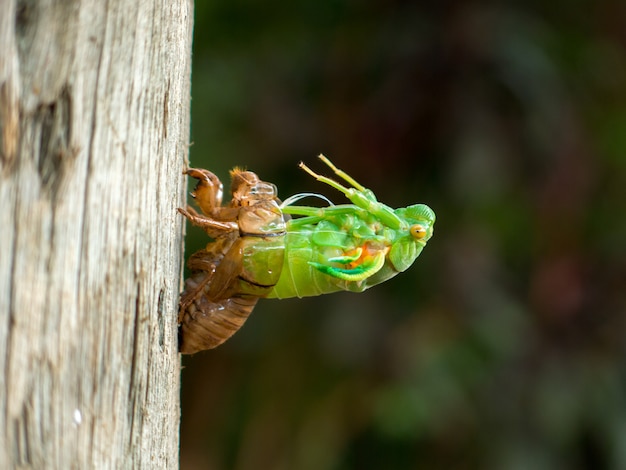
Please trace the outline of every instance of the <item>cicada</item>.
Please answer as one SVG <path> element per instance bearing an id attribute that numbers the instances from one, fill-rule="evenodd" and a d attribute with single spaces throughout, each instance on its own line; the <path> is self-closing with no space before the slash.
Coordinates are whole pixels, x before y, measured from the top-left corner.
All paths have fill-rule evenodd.
<path id="1" fill-rule="evenodd" d="M 275 186 L 261 180 L 252 172 L 232 171 L 232 200 L 228 206 L 221 208 L 221 184 L 216 176 L 206 170 L 189 169 L 186 173 L 200 181 L 193 194 L 204 215 L 197 214 L 192 208 L 178 210 L 194 224 L 203 227 L 214 240 L 190 258 L 188 265 L 194 274 L 186 281 L 180 304 L 180 349 L 182 353 L 192 353 L 220 345 L 241 327 L 260 297 L 283 298 L 313 296 L 342 290 L 360 292 L 393 277 L 411 266 L 433 234 L 435 214 L 426 204 L 416 204 L 403 208 L 393 209 L 378 201 L 373 192 L 336 167 L 321 154 L 320 158 L 348 186 L 316 173 L 301 162 L 300 167 L 316 179 L 343 193 L 352 204 L 334 205 L 322 195 L 305 193 L 293 195 L 280 204 Z M 329 204 L 323 207 L 303 206 L 295 204 L 306 196 L 318 196 Z"/>

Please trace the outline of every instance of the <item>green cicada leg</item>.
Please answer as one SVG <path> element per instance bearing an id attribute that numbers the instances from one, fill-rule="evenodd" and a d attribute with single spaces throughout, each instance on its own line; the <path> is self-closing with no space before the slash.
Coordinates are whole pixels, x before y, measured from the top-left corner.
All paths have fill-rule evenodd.
<path id="1" fill-rule="evenodd" d="M 339 176 L 353 186 L 352 188 L 345 187 L 332 179 L 316 173 L 305 165 L 304 163 L 300 163 L 300 167 L 317 180 L 330 186 L 341 192 L 355 205 L 371 213 L 382 221 L 386 225 L 391 228 L 396 230 L 406 225 L 393 211 L 392 209 L 377 201 L 375 196 L 372 191 L 362 186 L 346 173 L 336 167 L 325 156 L 321 155 L 318 157 L 325 163 Z"/>
<path id="2" fill-rule="evenodd" d="M 362 256 L 363 250 L 360 246 L 354 250 L 354 254 L 330 258 L 327 260 L 330 262 L 342 264 L 346 265 L 355 262 Z"/>
<path id="3" fill-rule="evenodd" d="M 366 191 L 366 188 L 365 188 L 359 184 L 345 173 L 343 171 L 342 173 L 351 180 L 351 184 L 353 184 L 354 188 L 348 188 L 344 186 L 330 178 L 317 174 L 302 162 L 300 162 L 299 167 L 317 180 L 333 187 L 339 191 L 343 193 L 349 198 L 355 189 L 362 192 Z M 324 157 L 325 160 L 324 161 L 331 165 L 333 164 Z M 338 171 L 342 171 L 337 169 L 333 166 L 330 167 Z M 320 159 L 324 156 L 320 154 Z M 355 183 L 358 186 L 354 186 Z"/>
<path id="4" fill-rule="evenodd" d="M 363 262 L 359 263 L 351 262 L 345 263 L 354 266 L 347 268 L 339 268 L 316 262 L 309 262 L 309 264 L 323 273 L 340 279 L 352 282 L 356 281 L 360 281 L 368 278 L 380 270 L 384 265 L 387 250 L 380 250 L 373 256 L 368 256 L 364 258 Z M 358 247 L 359 257 L 361 259 L 363 250 Z M 328 260 L 331 261 L 342 258 L 334 258 Z"/>
<path id="5" fill-rule="evenodd" d="M 353 178 L 344 171 L 338 168 L 326 157 L 322 153 L 317 157 L 321 160 L 328 166 L 329 166 L 334 173 L 355 188 L 360 191 L 367 191 L 367 189 L 359 183 Z"/>
<path id="6" fill-rule="evenodd" d="M 305 216 L 304 218 L 292 219 L 289 223 L 292 225 L 302 225 L 316 223 L 330 216 L 355 215 L 359 217 L 363 217 L 366 215 L 366 211 L 353 205 L 334 205 L 327 207 L 297 206 L 281 206 L 282 212 L 287 214 Z"/>

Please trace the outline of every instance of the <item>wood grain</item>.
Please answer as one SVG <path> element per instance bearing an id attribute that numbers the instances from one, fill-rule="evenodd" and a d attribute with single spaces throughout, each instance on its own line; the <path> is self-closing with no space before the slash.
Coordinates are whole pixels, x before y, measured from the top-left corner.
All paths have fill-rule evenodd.
<path id="1" fill-rule="evenodd" d="M 175 210 L 185 204 L 183 170 L 188 152 L 192 2 L 187 0 L 167 2 L 122 0 L 101 1 L 0 0 L 0 200 L 0 449 L 0 468 L 176 468 L 178 464 L 179 392 L 180 363 L 177 348 L 176 313 L 180 288 L 183 219 Z"/>

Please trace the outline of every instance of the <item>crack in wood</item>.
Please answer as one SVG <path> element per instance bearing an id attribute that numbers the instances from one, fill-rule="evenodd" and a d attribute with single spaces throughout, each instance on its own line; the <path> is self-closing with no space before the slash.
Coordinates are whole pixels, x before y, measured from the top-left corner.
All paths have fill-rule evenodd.
<path id="1" fill-rule="evenodd" d="M 39 106 L 33 119 L 39 123 L 40 129 L 39 152 L 37 166 L 43 188 L 50 193 L 51 197 L 55 198 L 68 165 L 74 158 L 77 153 L 70 151 L 70 141 L 72 133 L 71 98 L 71 92 L 68 85 L 64 85 L 57 100 L 51 103 L 43 104 Z"/>

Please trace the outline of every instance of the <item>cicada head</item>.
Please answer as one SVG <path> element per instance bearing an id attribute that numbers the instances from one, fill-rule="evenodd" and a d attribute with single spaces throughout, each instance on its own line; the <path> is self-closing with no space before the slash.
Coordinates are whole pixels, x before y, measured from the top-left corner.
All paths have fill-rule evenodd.
<path id="1" fill-rule="evenodd" d="M 435 221 L 436 217 L 434 211 L 426 205 L 422 204 L 417 204 L 396 210 L 393 212 L 406 223 L 406 228 L 400 231 L 399 235 L 393 244 L 389 253 L 389 259 L 396 270 L 401 272 L 407 269 L 411 266 L 433 234 Z"/>
<path id="2" fill-rule="evenodd" d="M 230 171 L 231 181 L 231 191 L 233 198 L 231 205 L 239 205 L 240 200 L 246 199 L 250 192 L 250 188 L 251 188 L 260 182 L 259 178 L 254 172 L 248 171 L 235 167 Z"/>
<path id="3" fill-rule="evenodd" d="M 277 189 L 274 184 L 262 181 L 255 173 L 249 171 L 245 171 L 235 167 L 230 173 L 232 178 L 231 189 L 233 197 L 231 205 L 242 206 L 250 206 L 262 201 L 274 200 L 277 196 Z"/>

